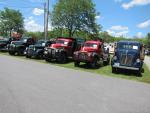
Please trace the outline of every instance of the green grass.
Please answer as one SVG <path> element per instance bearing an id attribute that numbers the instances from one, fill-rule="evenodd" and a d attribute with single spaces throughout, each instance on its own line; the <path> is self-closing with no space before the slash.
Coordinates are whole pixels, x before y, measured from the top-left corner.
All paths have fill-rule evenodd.
<path id="1" fill-rule="evenodd" d="M 64 64 L 50 63 L 50 64 L 63 67 L 67 68 L 71 68 L 72 69 L 84 71 L 98 74 L 105 76 L 108 76 L 120 78 L 131 80 L 137 81 L 141 82 L 150 83 L 150 71 L 149 71 L 147 66 L 144 64 L 143 69 L 144 67 L 144 73 L 142 73 L 142 77 L 136 77 L 134 73 L 127 74 L 125 73 L 121 74 L 123 73 L 115 74 L 114 75 L 111 71 L 111 67 L 110 65 L 101 67 L 99 69 L 95 69 L 85 68 L 87 67 L 83 64 L 82 63 L 80 67 L 74 67 L 74 66 L 73 62 L 69 62 L 69 63 Z M 18 56 L 12 56 L 15 57 L 20 58 L 26 60 L 33 60 L 41 63 L 45 63 L 49 64 L 46 62 L 45 61 L 45 60 L 28 59 L 25 59 L 27 58 L 20 56 L 22 57 Z M 8 55 L 8 53 L 0 53 L 2 55 Z"/>

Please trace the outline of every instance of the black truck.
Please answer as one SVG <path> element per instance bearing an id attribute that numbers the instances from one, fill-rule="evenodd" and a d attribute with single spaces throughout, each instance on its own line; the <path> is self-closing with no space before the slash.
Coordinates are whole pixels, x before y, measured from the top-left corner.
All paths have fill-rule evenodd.
<path id="1" fill-rule="evenodd" d="M 8 45 L 8 51 L 10 55 L 24 55 L 24 52 L 27 46 L 28 48 L 29 45 L 33 45 L 35 42 L 35 40 L 34 39 L 29 37 L 24 37 L 26 38 L 22 38 L 18 41 L 12 41 L 11 44 Z"/>
<path id="2" fill-rule="evenodd" d="M 26 56 L 26 58 L 34 58 L 32 57 L 37 58 L 38 58 L 42 59 L 44 56 L 44 48 L 49 46 L 53 43 L 55 42 L 48 40 L 39 40 L 34 44 L 36 45 L 29 45 L 29 47 L 27 47 L 25 52 Z"/>
<path id="3" fill-rule="evenodd" d="M 119 41 L 116 45 L 114 56 L 112 58 L 111 63 L 112 69 L 112 73 L 114 73 L 118 72 L 119 69 L 134 70 L 136 72 L 137 76 L 142 76 L 141 73 L 143 72 L 142 65 L 143 67 L 144 53 L 144 48 L 143 44 L 140 43 L 135 41 Z"/>
<path id="4" fill-rule="evenodd" d="M 10 42 L 9 39 L 2 39 L 4 40 L 0 40 L 0 51 L 3 52 L 7 51 L 7 46 Z"/>

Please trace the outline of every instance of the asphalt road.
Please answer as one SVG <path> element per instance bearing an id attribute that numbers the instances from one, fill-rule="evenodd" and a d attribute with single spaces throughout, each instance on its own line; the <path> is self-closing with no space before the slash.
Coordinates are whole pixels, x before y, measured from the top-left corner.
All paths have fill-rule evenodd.
<path id="1" fill-rule="evenodd" d="M 85 72 L 59 67 L 48 64 L 41 63 L 29 60 L 20 59 L 13 57 L 0 55 L 0 113 L 150 113 L 150 85 L 142 83 L 121 79 L 107 77 Z"/>

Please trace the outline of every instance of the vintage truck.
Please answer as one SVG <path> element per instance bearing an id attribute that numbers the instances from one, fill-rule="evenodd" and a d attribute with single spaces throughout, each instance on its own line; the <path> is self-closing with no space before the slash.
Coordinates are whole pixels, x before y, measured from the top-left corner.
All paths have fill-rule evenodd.
<path id="1" fill-rule="evenodd" d="M 19 40 L 17 39 L 19 38 L 11 37 L 10 38 L 6 38 L 0 39 L 0 51 L 3 52 L 7 52 L 8 50 L 8 45 L 13 41 Z"/>
<path id="2" fill-rule="evenodd" d="M 112 73 L 114 73 L 118 72 L 119 69 L 121 69 L 134 70 L 136 72 L 137 76 L 141 76 L 141 72 L 143 72 L 142 65 L 143 67 L 144 53 L 144 48 L 143 44 L 140 43 L 135 41 L 120 41 L 116 44 L 115 51 L 115 52 L 112 58 L 111 63 L 112 69 Z"/>
<path id="3" fill-rule="evenodd" d="M 0 51 L 4 51 L 2 52 L 7 51 L 7 46 L 9 43 L 9 39 L 4 39 L 0 40 Z"/>
<path id="4" fill-rule="evenodd" d="M 39 40 L 34 44 L 36 45 L 29 45 L 29 47 L 27 47 L 25 52 L 24 53 L 26 56 L 26 58 L 30 58 L 35 57 L 33 58 L 38 58 L 42 59 L 44 56 L 44 48 L 49 46 L 53 43 L 55 42 L 48 40 Z"/>
<path id="5" fill-rule="evenodd" d="M 47 61 L 56 60 L 60 63 L 66 63 L 68 58 L 73 56 L 73 52 L 78 49 L 79 49 L 79 44 L 77 44 L 77 40 L 74 38 L 69 38 L 59 37 L 58 39 L 57 37 L 55 44 L 53 44 L 50 46 L 45 48 L 44 54 L 46 62 Z"/>
<path id="6" fill-rule="evenodd" d="M 22 38 L 18 41 L 12 41 L 10 45 L 8 45 L 8 51 L 10 55 L 17 55 L 15 54 L 20 55 L 24 55 L 24 52 L 27 46 L 28 48 L 29 45 L 33 45 L 35 42 L 36 41 L 32 38 L 28 37 L 23 37 L 25 38 Z"/>
<path id="7" fill-rule="evenodd" d="M 89 66 L 89 63 L 91 67 L 94 68 L 104 64 L 105 65 L 109 64 L 110 59 L 109 50 L 106 50 L 104 47 L 103 41 L 101 40 L 93 40 L 89 41 L 86 41 L 82 47 L 79 51 L 75 51 L 74 54 L 74 66 L 79 66 L 80 62 L 83 62 L 88 64 Z"/>

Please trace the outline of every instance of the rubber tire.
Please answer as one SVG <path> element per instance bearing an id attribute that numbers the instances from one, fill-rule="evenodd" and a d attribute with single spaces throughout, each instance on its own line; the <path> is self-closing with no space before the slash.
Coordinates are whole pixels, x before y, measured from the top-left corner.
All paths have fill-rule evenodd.
<path id="1" fill-rule="evenodd" d="M 65 53 L 62 53 L 57 60 L 59 63 L 66 63 L 67 61 L 67 57 Z"/>
<path id="2" fill-rule="evenodd" d="M 9 52 L 9 55 L 15 55 L 15 53 L 13 52 Z"/>
<path id="3" fill-rule="evenodd" d="M 117 73 L 117 69 L 113 67 L 112 68 L 112 73 Z"/>
<path id="4" fill-rule="evenodd" d="M 31 56 L 27 54 L 26 57 L 27 58 L 31 58 Z"/>
<path id="5" fill-rule="evenodd" d="M 141 70 L 140 68 L 136 73 L 137 77 L 142 77 Z"/>
<path id="6" fill-rule="evenodd" d="M 91 66 L 92 68 L 96 68 L 98 65 L 98 59 L 96 58 L 95 57 L 91 63 Z"/>
<path id="7" fill-rule="evenodd" d="M 75 67 L 79 67 L 80 63 L 80 62 L 75 61 L 74 64 Z"/>
<path id="8" fill-rule="evenodd" d="M 46 63 L 47 62 L 48 62 L 52 61 L 48 58 L 45 58 Z"/>
<path id="9" fill-rule="evenodd" d="M 43 59 L 43 54 L 41 53 L 39 53 L 37 57 L 40 59 Z"/>

